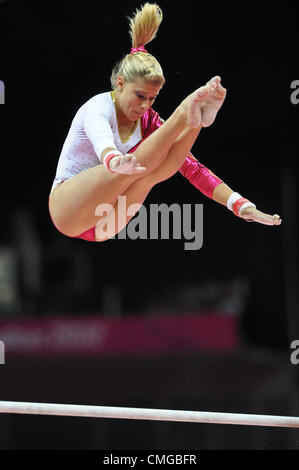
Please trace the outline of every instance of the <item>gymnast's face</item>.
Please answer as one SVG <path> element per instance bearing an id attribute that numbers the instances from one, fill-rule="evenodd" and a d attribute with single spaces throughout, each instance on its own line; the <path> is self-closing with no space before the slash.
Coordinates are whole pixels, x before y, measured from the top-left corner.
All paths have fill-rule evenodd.
<path id="1" fill-rule="evenodd" d="M 124 78 L 121 75 L 117 80 L 116 97 L 117 95 L 117 105 L 119 116 L 124 123 L 127 121 L 127 123 L 138 120 L 153 104 L 163 85 L 157 85 L 156 83 L 147 81 L 140 79 L 134 82 L 125 82 Z"/>

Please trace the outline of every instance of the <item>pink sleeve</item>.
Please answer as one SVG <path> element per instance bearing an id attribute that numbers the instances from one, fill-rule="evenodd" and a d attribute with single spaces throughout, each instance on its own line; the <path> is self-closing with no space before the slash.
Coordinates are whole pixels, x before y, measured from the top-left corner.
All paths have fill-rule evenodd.
<path id="1" fill-rule="evenodd" d="M 213 192 L 216 186 L 224 182 L 211 172 L 206 166 L 202 164 L 190 153 L 189 153 L 186 158 L 184 163 L 179 171 L 184 177 L 188 179 L 191 184 L 192 184 L 203 193 L 206 197 L 212 198 Z"/>

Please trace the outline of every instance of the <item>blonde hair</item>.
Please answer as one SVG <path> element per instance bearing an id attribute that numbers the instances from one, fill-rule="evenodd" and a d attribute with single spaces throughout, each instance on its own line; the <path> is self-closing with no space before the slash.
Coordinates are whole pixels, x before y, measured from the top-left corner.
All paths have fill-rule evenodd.
<path id="1" fill-rule="evenodd" d="M 155 83 L 159 85 L 163 85 L 165 80 L 161 66 L 154 56 L 145 52 L 135 52 L 135 53 L 124 56 L 122 60 L 115 65 L 110 78 L 112 89 L 116 89 L 116 81 L 118 76 L 123 76 L 126 82 L 133 82 L 141 78 Z M 145 3 L 140 10 L 137 9 L 133 17 L 129 18 L 131 43 L 133 48 L 137 48 L 146 45 L 155 38 L 159 27 L 163 18 L 162 9 L 156 4 Z"/>

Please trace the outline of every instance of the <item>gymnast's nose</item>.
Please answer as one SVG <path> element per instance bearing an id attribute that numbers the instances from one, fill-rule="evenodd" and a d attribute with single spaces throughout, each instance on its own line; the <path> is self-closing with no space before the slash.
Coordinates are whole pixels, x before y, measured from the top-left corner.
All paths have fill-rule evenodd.
<path id="1" fill-rule="evenodd" d="M 147 111 L 150 107 L 150 100 L 147 100 L 145 101 L 141 104 L 142 113 L 143 112 Z"/>

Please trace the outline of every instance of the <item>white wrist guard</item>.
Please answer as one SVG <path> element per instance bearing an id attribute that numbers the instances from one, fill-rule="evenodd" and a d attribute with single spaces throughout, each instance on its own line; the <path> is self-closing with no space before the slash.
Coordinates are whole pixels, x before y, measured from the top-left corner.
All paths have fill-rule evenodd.
<path id="1" fill-rule="evenodd" d="M 256 208 L 255 204 L 254 204 L 247 199 L 243 198 L 239 193 L 235 192 L 233 192 L 229 197 L 227 201 L 227 208 L 233 212 L 237 216 L 241 217 L 244 210 L 249 207 L 253 207 Z"/>
<path id="2" fill-rule="evenodd" d="M 104 165 L 109 171 L 114 173 L 114 171 L 110 169 L 110 165 L 111 161 L 112 160 L 116 157 L 124 156 L 119 151 L 115 150 L 113 151 L 111 151 L 106 154 L 103 160 L 103 163 Z"/>
<path id="3" fill-rule="evenodd" d="M 236 201 L 240 198 L 242 198 L 242 197 L 239 193 L 235 192 L 233 192 L 229 197 L 227 201 L 227 208 L 232 211 L 233 211 L 233 206 Z"/>

